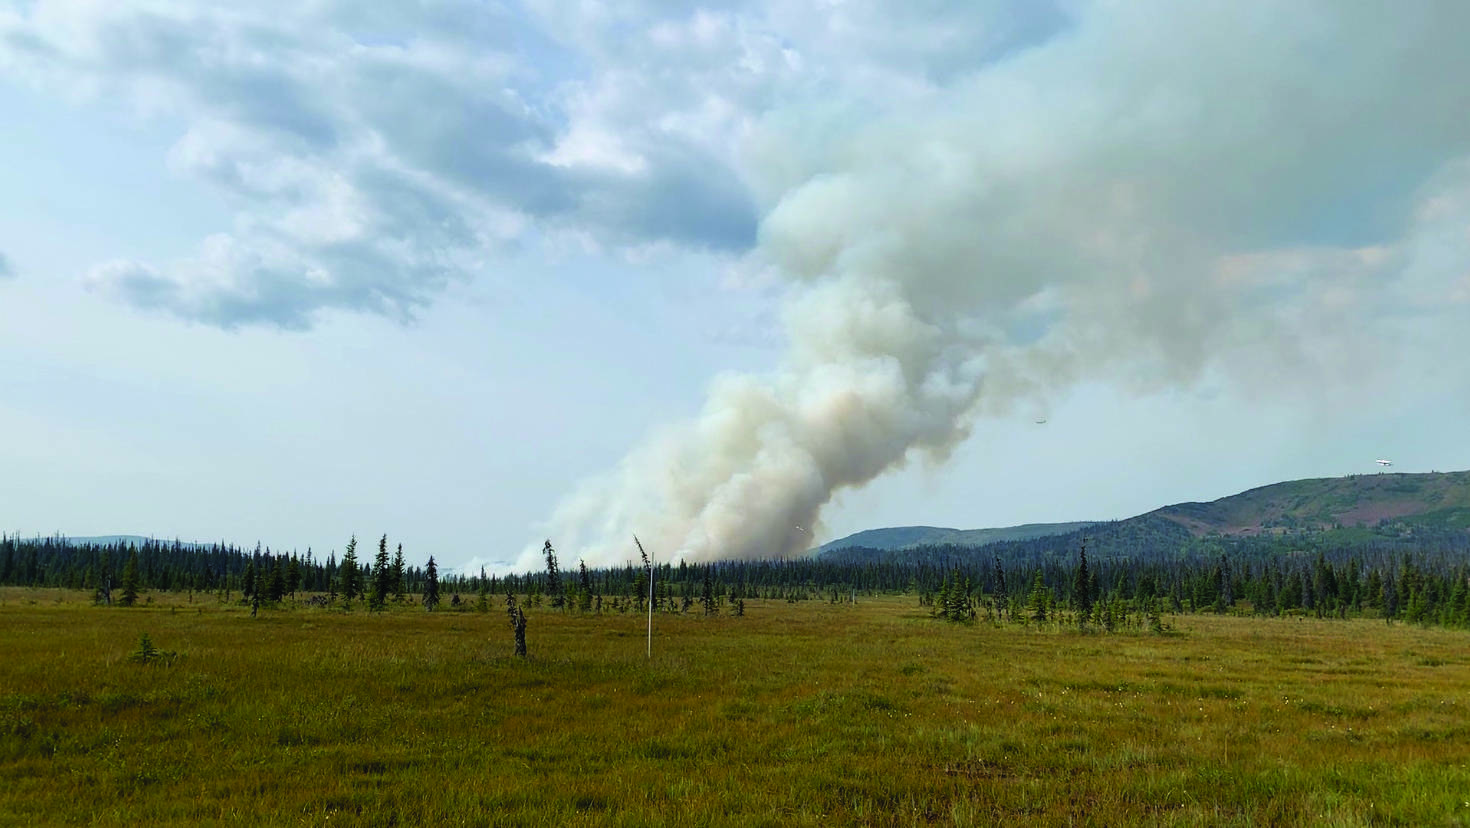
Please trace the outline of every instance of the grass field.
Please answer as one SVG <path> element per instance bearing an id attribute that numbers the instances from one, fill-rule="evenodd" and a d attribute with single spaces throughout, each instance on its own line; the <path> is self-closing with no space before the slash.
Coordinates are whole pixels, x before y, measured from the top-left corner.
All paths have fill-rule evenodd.
<path id="1" fill-rule="evenodd" d="M 912 596 L 867 599 L 853 605 L 749 601 L 746 617 L 656 616 L 653 660 L 646 659 L 643 616 L 563 616 L 541 608 L 529 614 L 529 660 L 516 659 L 504 613 L 269 611 L 256 618 L 212 599 L 156 594 L 148 607 L 99 610 L 74 593 L 5 588 L 0 605 L 0 825 L 68 823 L 759 825 L 897 824 L 1470 825 L 1470 633 L 1371 622 L 1190 616 L 1172 619 L 1177 634 L 1082 634 L 1072 630 L 954 625 L 929 619 Z M 129 661 L 144 632 L 175 660 Z"/>

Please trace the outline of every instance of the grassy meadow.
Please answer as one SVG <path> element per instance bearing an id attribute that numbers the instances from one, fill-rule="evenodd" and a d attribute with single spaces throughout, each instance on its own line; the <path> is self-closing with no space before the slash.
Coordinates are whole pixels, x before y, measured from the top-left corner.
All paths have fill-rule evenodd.
<path id="1" fill-rule="evenodd" d="M 0 825 L 95 824 L 912 825 L 1067 824 L 1096 825 L 1470 825 L 1470 633 L 1376 622 L 1201 616 L 1172 617 L 1173 634 L 1082 634 L 1077 630 L 932 621 L 913 596 L 859 598 L 857 605 L 749 600 L 745 618 L 656 615 L 653 659 L 646 656 L 643 615 L 562 615 L 541 607 L 529 611 L 529 659 L 517 659 L 504 613 L 282 609 L 250 613 L 204 596 L 153 594 L 151 604 L 127 610 L 92 608 L 82 593 L 6 588 L 0 594 Z M 173 659 L 129 660 L 144 633 Z"/>

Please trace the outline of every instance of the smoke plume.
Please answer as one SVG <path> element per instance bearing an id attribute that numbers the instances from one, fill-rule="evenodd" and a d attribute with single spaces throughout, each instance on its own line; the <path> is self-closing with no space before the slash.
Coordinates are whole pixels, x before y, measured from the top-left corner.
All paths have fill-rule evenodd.
<path id="1" fill-rule="evenodd" d="M 629 560 L 634 531 L 660 559 L 781 557 L 809 548 L 823 506 L 841 489 L 860 486 L 920 453 L 942 460 L 983 417 L 1056 392 L 1083 377 L 1104 377 L 1134 388 L 1186 385 L 1206 375 L 1260 390 L 1335 382 L 1393 359 L 1392 310 L 1457 296 L 1467 242 L 1465 200 L 1470 139 L 1469 64 L 1440 15 L 1338 14 L 1331 5 L 1269 23 L 1240 4 L 1125 6 L 1086 10 L 1072 33 L 875 115 L 829 107 L 808 118 L 770 112 L 747 142 L 746 177 L 765 201 L 758 246 L 748 264 L 777 272 L 787 285 L 783 316 L 788 353 L 770 374 L 719 377 L 696 419 L 667 428 L 559 506 L 547 527 L 559 546 L 591 563 L 614 565 Z"/>

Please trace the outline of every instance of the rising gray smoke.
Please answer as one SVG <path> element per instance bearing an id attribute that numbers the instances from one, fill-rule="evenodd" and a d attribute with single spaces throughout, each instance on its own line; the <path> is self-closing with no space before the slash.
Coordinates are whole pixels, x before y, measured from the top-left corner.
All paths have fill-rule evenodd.
<path id="1" fill-rule="evenodd" d="M 789 353 L 769 375 L 718 378 L 699 417 L 663 432 L 559 506 L 548 527 L 559 546 L 593 564 L 627 562 L 634 531 L 665 560 L 780 556 L 808 548 L 823 506 L 842 488 L 859 487 L 921 452 L 942 459 L 980 418 L 1098 375 L 1138 388 L 1188 384 L 1205 373 L 1265 389 L 1328 382 L 1370 369 L 1396 334 L 1378 320 L 1393 308 L 1456 294 L 1466 240 L 1444 241 L 1466 225 L 1470 53 L 1451 42 L 1465 29 L 1442 18 L 1470 6 L 1443 7 L 1443 14 L 1335 15 L 1330 6 L 1269 23 L 1240 4 L 1125 6 L 1094 11 L 1072 33 L 893 112 L 859 122 L 771 113 L 749 144 L 748 177 L 767 204 L 752 262 L 790 280 L 783 315 Z M 1439 264 L 1418 252 L 1427 247 L 1447 254 Z"/>

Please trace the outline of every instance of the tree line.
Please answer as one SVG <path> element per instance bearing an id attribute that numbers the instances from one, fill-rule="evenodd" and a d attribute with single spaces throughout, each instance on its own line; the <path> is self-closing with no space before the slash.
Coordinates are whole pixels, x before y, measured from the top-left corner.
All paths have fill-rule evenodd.
<path id="1" fill-rule="evenodd" d="M 1264 615 L 1307 614 L 1322 617 L 1371 616 L 1470 627 L 1470 533 L 1454 529 L 1426 529 L 1389 521 L 1369 529 L 1282 534 L 1265 537 L 1191 537 L 1176 524 L 1127 521 L 1051 537 L 967 547 L 942 545 L 900 551 L 851 549 L 819 558 L 652 564 L 630 561 L 623 566 L 592 568 L 579 561 L 575 571 L 564 572 L 549 540 L 544 570 L 510 575 L 440 573 L 432 558 L 424 568 L 405 563 L 402 547 L 381 537 L 373 560 L 361 559 L 354 536 L 340 557 L 213 544 L 207 546 L 158 541 L 74 544 L 63 538 L 0 537 L 0 584 L 95 590 L 101 602 L 136 600 L 139 590 L 207 591 L 257 607 L 309 595 L 342 606 L 379 610 L 395 602 L 415 601 L 433 610 L 443 594 L 450 609 L 487 611 L 506 594 L 524 596 L 520 605 L 586 613 L 646 611 L 665 612 L 742 613 L 748 599 L 848 601 L 865 595 L 909 593 L 944 616 L 1023 618 L 1054 608 L 1074 614 L 1117 610 L 1141 618 L 1155 605 L 1169 612 L 1251 612 Z"/>

